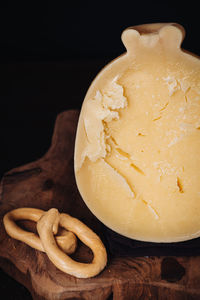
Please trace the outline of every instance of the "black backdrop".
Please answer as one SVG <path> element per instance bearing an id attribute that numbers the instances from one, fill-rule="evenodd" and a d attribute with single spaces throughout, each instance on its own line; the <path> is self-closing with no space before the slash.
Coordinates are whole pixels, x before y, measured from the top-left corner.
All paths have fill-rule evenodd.
<path id="1" fill-rule="evenodd" d="M 35 60 L 46 61 L 84 58 L 111 58 L 115 57 L 125 51 L 120 40 L 120 34 L 126 27 L 143 23 L 160 22 L 177 22 L 183 25 L 187 31 L 185 45 L 188 49 L 197 52 L 200 50 L 200 46 L 195 35 L 199 29 L 199 14 L 198 1 L 156 1 L 133 1 L 102 1 L 75 1 L 49 1 L 46 3 L 41 0 L 37 6 L 36 1 L 16 1 L 13 3 L 6 1 L 3 2 L 11 4 L 1 4 L 0 12 L 1 32 L 0 45 L 1 43 L 1 61 L 31 61 Z"/>
<path id="2" fill-rule="evenodd" d="M 102 67 L 117 56 L 125 51 L 121 41 L 121 33 L 127 27 L 139 24 L 157 22 L 178 22 L 186 28 L 186 36 L 183 44 L 184 48 L 200 55 L 198 1 L 109 1 L 65 1 L 54 1 L 46 3 L 41 0 L 38 5 L 35 1 L 27 1 L 23 3 L 17 0 L 13 3 L 8 1 L 0 4 L 0 142 L 0 177 L 10 169 L 37 159 L 45 153 L 49 146 L 56 116 L 59 112 L 73 108 L 80 108 L 85 94 L 91 82 Z M 25 299 L 25 291 L 13 283 L 10 278 L 0 272 L 0 290 L 7 290 L 8 299 L 21 299 Z M 14 298 L 12 291 L 16 293 Z M 12 285 L 13 289 L 9 289 Z"/>
<path id="3" fill-rule="evenodd" d="M 182 24 L 186 30 L 186 37 L 183 43 L 183 47 L 200 55 L 199 31 L 198 2 L 168 1 L 73 1 L 52 1 L 44 2 L 26 1 L 4 2 L 0 4 L 0 73 L 1 77 L 0 84 L 0 178 L 6 170 L 39 158 L 48 149 L 55 119 L 59 112 L 72 108 L 80 108 L 85 94 L 92 80 L 104 65 L 125 51 L 124 47 L 121 41 L 121 33 L 127 27 L 139 24 L 155 22 L 176 22 Z"/>

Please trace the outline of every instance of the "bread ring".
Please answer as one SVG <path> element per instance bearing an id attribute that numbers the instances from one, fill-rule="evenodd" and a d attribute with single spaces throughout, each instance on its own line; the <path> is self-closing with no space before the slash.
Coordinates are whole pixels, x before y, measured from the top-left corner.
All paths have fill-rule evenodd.
<path id="1" fill-rule="evenodd" d="M 44 213 L 40 219 L 37 224 L 37 229 L 42 243 L 46 253 L 51 261 L 56 265 L 56 267 L 64 272 L 79 278 L 87 278 L 95 276 L 103 270 L 106 265 L 107 261 L 107 254 L 104 246 L 101 240 L 95 233 L 79 220 L 68 215 L 63 213 L 59 214 L 58 209 L 53 208 L 48 211 Z M 64 253 L 57 247 L 56 242 L 54 238 L 53 231 L 53 227 L 55 222 L 57 223 L 59 218 L 59 225 L 64 228 L 69 230 L 78 236 L 78 238 L 92 250 L 94 255 L 93 259 L 91 263 L 83 263 L 77 262 Z"/>
<path id="2" fill-rule="evenodd" d="M 34 233 L 26 231 L 19 227 L 14 221 L 21 220 L 30 220 L 36 222 L 40 219 L 44 212 L 43 210 L 34 208 L 19 208 L 11 211 L 6 214 L 3 219 L 4 226 L 7 234 L 13 238 L 23 242 L 27 244 L 31 247 L 43 252 L 45 251 L 41 242 L 40 238 Z M 77 240 L 75 235 L 71 232 L 62 229 L 61 235 L 56 236 L 56 240 L 60 248 L 66 253 L 71 254 L 76 250 L 77 244 Z M 54 223 L 53 233 L 57 235 L 58 228 L 58 224 Z"/>

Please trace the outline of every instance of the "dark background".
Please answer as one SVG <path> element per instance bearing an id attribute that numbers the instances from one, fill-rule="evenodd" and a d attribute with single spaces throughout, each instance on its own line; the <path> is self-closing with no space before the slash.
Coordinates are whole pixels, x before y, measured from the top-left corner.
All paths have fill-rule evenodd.
<path id="1" fill-rule="evenodd" d="M 0 84 L 0 178 L 7 170 L 39 158 L 48 149 L 56 116 L 59 112 L 73 108 L 80 108 L 86 92 L 91 82 L 104 65 L 125 51 L 124 47 L 121 41 L 121 34 L 124 29 L 133 25 L 155 22 L 178 22 L 186 28 L 186 36 L 182 47 L 200 55 L 198 1 L 193 6 L 191 1 L 187 2 L 165 1 L 123 1 L 119 3 L 115 1 L 55 1 L 46 3 L 41 0 L 38 6 L 35 1 L 27 1 L 23 3 L 17 1 L 9 4 L 0 4 L 0 73 L 1 77 Z"/>
<path id="2" fill-rule="evenodd" d="M 182 47 L 200 55 L 198 1 L 159 1 L 138 1 L 54 1 L 46 3 L 41 0 L 38 5 L 35 1 L 27 1 L 23 3 L 17 0 L 13 3 L 8 1 L 0 5 L 0 142 L 0 179 L 6 171 L 39 158 L 46 152 L 50 144 L 55 119 L 58 113 L 73 108 L 80 109 L 85 94 L 91 82 L 104 65 L 125 51 L 121 39 L 121 34 L 124 29 L 130 26 L 146 23 L 159 22 L 178 22 L 186 28 L 186 36 Z M 0 272 L 0 291 L 6 291 L 8 299 L 30 299 L 24 288 L 18 285 L 2 272 Z"/>

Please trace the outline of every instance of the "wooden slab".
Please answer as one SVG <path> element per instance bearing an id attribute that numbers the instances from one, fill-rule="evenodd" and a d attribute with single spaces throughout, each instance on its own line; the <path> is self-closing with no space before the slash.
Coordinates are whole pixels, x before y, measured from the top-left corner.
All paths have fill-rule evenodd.
<path id="1" fill-rule="evenodd" d="M 166 256 L 136 257 L 132 256 L 129 251 L 127 256 L 122 257 L 118 254 L 109 251 L 109 245 L 112 244 L 112 240 L 107 241 L 106 228 L 92 214 L 87 208 L 80 196 L 75 183 L 73 166 L 74 141 L 79 111 L 68 111 L 58 115 L 50 149 L 41 159 L 10 171 L 3 176 L 0 189 L 0 267 L 6 272 L 29 289 L 34 299 L 104 299 L 122 300 L 127 299 L 200 299 L 200 257 L 196 256 L 164 257 Z M 8 211 L 15 208 L 25 206 L 46 209 L 53 207 L 58 208 L 60 212 L 66 212 L 80 219 L 94 230 L 103 240 L 107 248 L 109 256 L 108 264 L 104 271 L 93 279 L 78 279 L 63 273 L 52 264 L 45 254 L 33 249 L 22 243 L 11 238 L 6 234 L 2 221 L 3 215 Z M 85 246 L 80 243 L 74 258 L 80 261 L 89 262 L 92 257 L 91 251 Z M 22 226 L 30 230 L 35 230 L 35 224 L 31 222 L 23 222 Z"/>

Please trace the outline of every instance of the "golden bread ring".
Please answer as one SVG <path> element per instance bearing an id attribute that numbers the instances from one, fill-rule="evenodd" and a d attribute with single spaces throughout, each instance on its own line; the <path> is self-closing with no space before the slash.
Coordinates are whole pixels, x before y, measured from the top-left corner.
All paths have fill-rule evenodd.
<path id="1" fill-rule="evenodd" d="M 6 231 L 8 235 L 17 240 L 21 241 L 25 243 L 31 247 L 43 252 L 45 251 L 41 242 L 40 238 L 34 233 L 26 231 L 19 227 L 14 221 L 21 220 L 30 220 L 36 222 L 40 219 L 44 212 L 43 210 L 34 208 L 19 208 L 11 211 L 6 214 L 3 219 L 4 226 Z M 77 240 L 75 235 L 71 231 L 62 230 L 61 235 L 56 236 L 56 241 L 60 248 L 66 253 L 71 254 L 76 250 L 77 244 Z M 57 235 L 58 227 L 54 223 L 53 233 Z"/>
<path id="2" fill-rule="evenodd" d="M 53 208 L 43 214 L 40 219 L 37 223 L 37 230 L 46 253 L 49 258 L 53 263 L 56 267 L 64 272 L 79 278 L 87 278 L 95 276 L 103 270 L 106 265 L 107 261 L 107 255 L 106 250 L 102 242 L 98 236 L 89 228 L 79 220 L 68 215 L 63 213 L 59 214 L 58 209 Z M 54 238 L 53 229 L 58 223 L 62 227 L 72 232 L 86 245 L 92 249 L 94 257 L 91 263 L 83 263 L 77 262 L 61 251 L 58 247 Z"/>

